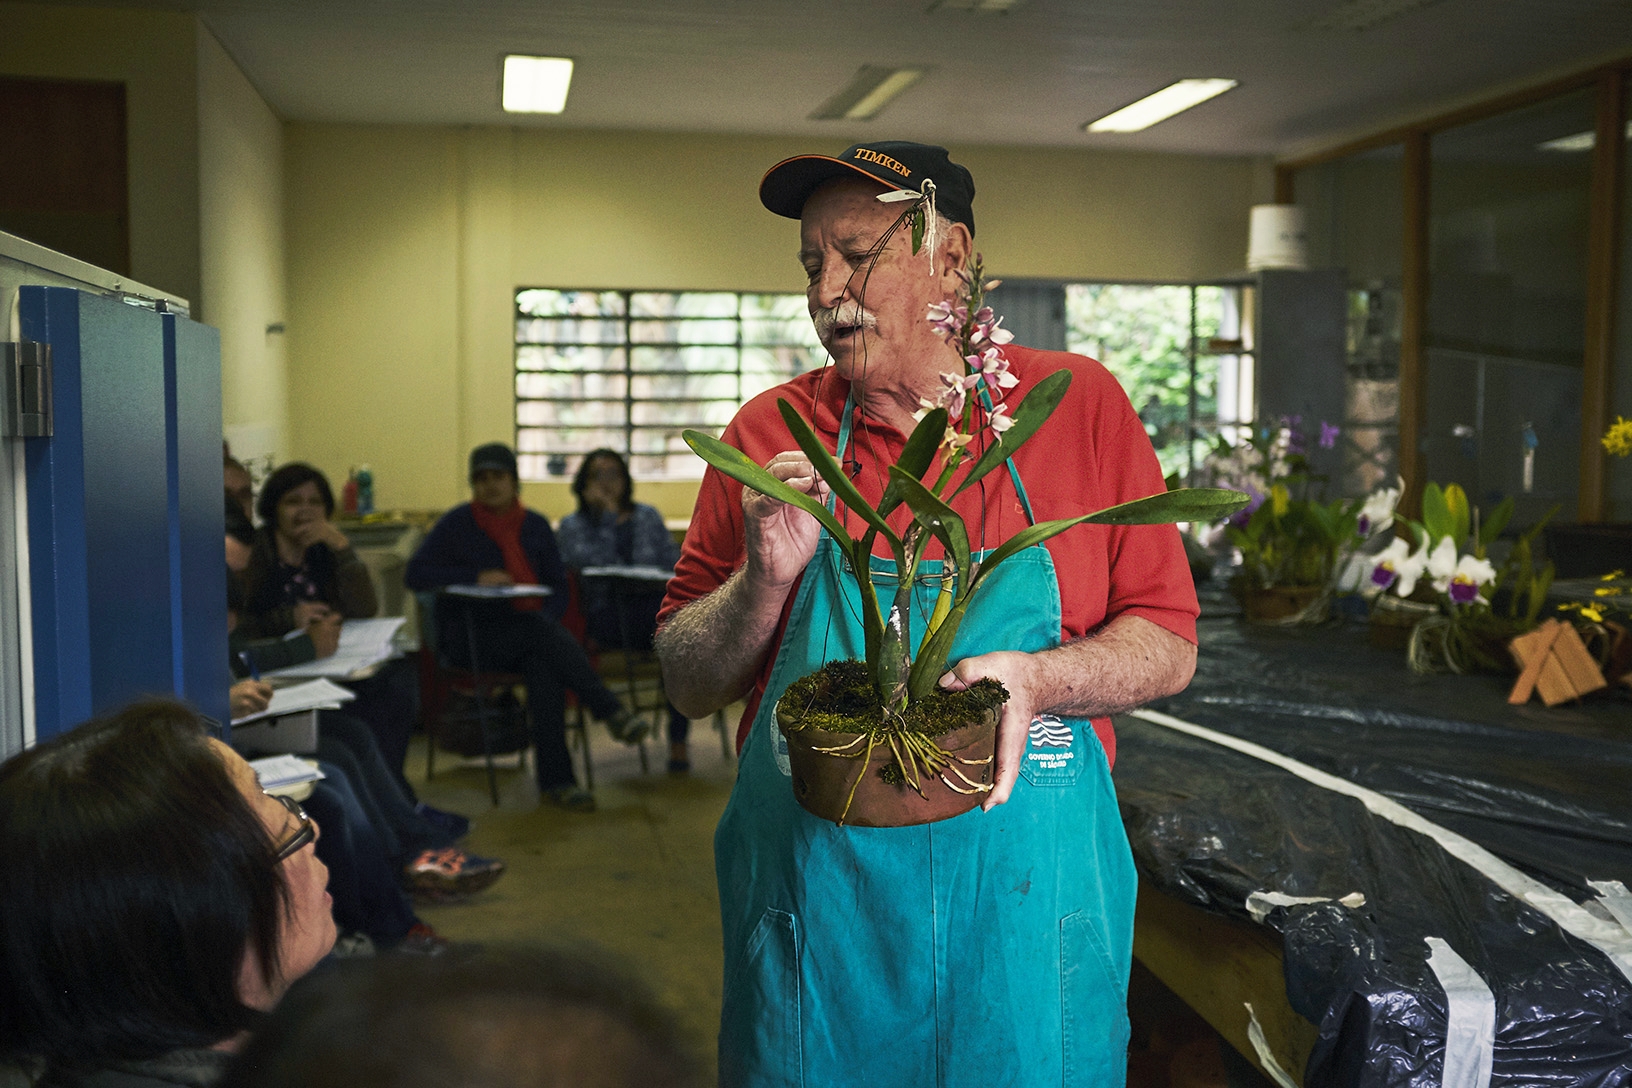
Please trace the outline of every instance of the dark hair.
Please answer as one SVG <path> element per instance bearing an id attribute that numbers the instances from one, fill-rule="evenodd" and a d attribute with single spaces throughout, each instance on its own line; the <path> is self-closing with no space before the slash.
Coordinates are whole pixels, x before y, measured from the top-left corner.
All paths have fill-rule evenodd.
<path id="1" fill-rule="evenodd" d="M 289 492 L 307 483 L 315 483 L 325 506 L 326 514 L 332 516 L 335 506 L 333 492 L 327 479 L 321 471 L 306 463 L 294 462 L 278 467 L 264 482 L 255 507 L 263 523 L 276 529 L 277 507 L 283 496 Z"/>
<path id="2" fill-rule="evenodd" d="M 633 507 L 633 482 L 626 461 L 620 453 L 612 449 L 603 447 L 592 451 L 584 456 L 571 484 L 571 490 L 577 498 L 579 512 L 586 512 L 584 494 L 588 481 L 589 473 L 595 460 L 602 458 L 610 458 L 616 463 L 622 479 L 622 495 L 619 509 L 628 510 Z"/>
<path id="3" fill-rule="evenodd" d="M 223 496 L 225 501 L 225 535 L 247 546 L 253 544 L 255 532 L 253 524 L 241 505 L 229 493 Z"/>
<path id="4" fill-rule="evenodd" d="M 261 1014 L 241 1003 L 238 985 L 246 949 L 252 950 L 268 980 L 278 979 L 280 923 L 291 902 L 268 830 L 233 780 L 195 710 L 175 701 L 147 701 L 57 736 L 0 764 L 0 986 L 0 1060 L 43 1060 L 58 1068 L 100 1068 L 114 1062 L 152 1058 L 182 1047 L 208 1047 L 260 1021 Z"/>
<path id="5" fill-rule="evenodd" d="M 436 1088 L 456 1084 L 468 1088 L 527 1088 L 541 1084 L 586 1084 L 640 1088 L 691 1088 L 701 1083 L 698 1063 L 684 1042 L 674 1017 L 657 1003 L 646 986 L 599 954 L 530 948 L 457 946 L 438 957 L 393 956 L 345 961 L 300 980 L 236 1059 L 217 1088 Z"/>

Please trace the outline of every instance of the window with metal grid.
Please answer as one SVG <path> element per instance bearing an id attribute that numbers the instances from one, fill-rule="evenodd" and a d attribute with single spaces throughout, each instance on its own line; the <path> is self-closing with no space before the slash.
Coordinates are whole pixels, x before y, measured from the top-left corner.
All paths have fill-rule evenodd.
<path id="1" fill-rule="evenodd" d="M 705 467 L 680 438 L 688 427 L 718 435 L 741 405 L 750 398 L 826 361 L 812 327 L 803 295 L 724 292 L 677 292 L 522 288 L 515 293 L 515 421 L 519 471 L 523 481 L 570 478 L 585 453 L 606 446 L 626 455 L 633 473 L 643 478 L 698 478 Z"/>

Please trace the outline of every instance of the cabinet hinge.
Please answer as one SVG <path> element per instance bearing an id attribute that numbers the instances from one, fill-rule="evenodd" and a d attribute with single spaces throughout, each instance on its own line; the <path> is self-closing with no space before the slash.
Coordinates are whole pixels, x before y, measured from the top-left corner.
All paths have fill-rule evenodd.
<path id="1" fill-rule="evenodd" d="M 0 435 L 7 437 L 49 437 L 53 436 L 51 345 L 29 341 L 0 343 L 3 354 L 3 364 L 0 368 L 4 401 L 0 411 Z"/>

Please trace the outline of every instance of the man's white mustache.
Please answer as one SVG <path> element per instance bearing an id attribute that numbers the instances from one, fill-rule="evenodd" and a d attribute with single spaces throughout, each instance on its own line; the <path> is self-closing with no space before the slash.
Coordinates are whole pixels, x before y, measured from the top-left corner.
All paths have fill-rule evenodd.
<path id="1" fill-rule="evenodd" d="M 813 324 L 819 337 L 825 340 L 837 326 L 853 327 L 858 326 L 865 329 L 875 329 L 877 322 L 874 316 L 854 302 L 833 307 L 818 310 L 812 316 Z"/>

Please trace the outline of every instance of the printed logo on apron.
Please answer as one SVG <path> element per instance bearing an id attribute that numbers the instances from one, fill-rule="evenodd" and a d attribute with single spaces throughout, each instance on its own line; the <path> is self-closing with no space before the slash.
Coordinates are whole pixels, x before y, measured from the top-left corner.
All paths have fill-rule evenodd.
<path id="1" fill-rule="evenodd" d="M 1084 747 L 1073 726 L 1052 715 L 1040 715 L 1030 724 L 1028 741 L 1020 772 L 1032 786 L 1073 786 L 1079 777 L 1086 757 Z"/>

